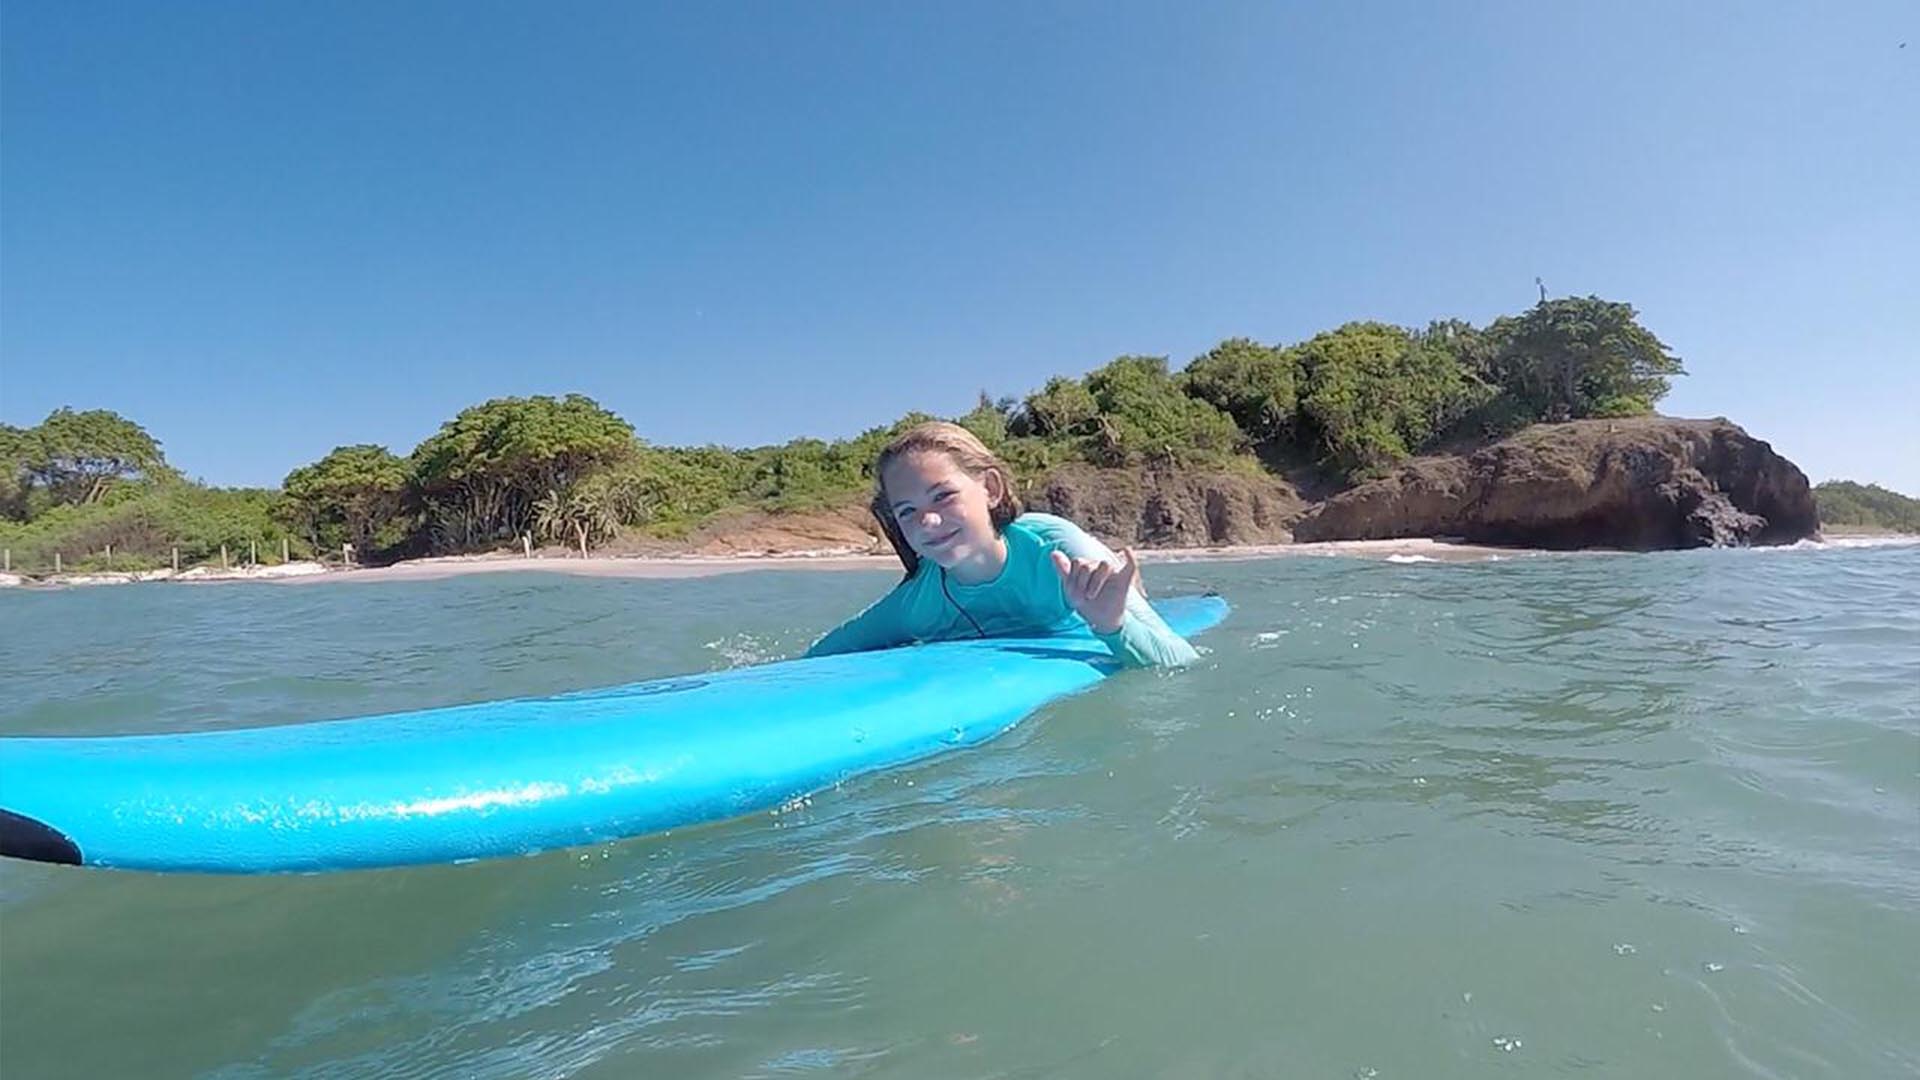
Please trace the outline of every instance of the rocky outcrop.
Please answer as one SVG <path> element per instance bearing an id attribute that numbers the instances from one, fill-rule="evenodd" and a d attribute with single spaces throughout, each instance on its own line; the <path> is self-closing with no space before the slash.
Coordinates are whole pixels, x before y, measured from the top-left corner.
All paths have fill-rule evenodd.
<path id="1" fill-rule="evenodd" d="M 1453 536 L 1480 543 L 1556 548 L 1613 547 L 1638 550 L 1787 543 L 1818 534 L 1818 521 L 1807 478 L 1795 465 L 1727 420 L 1646 418 L 1541 424 L 1467 455 L 1415 459 L 1387 477 L 1354 487 L 1316 506 L 1292 526 L 1296 541 Z"/>
<path id="2" fill-rule="evenodd" d="M 1027 508 L 1068 517 L 1093 534 L 1122 543 L 1153 547 L 1215 546 L 1283 542 L 1289 538 L 1287 527 L 1306 506 L 1294 488 L 1282 479 L 1254 472 L 1230 470 L 1183 472 L 1148 469 L 1106 469 L 1073 464 L 1054 470 L 1036 489 L 1026 493 Z"/>

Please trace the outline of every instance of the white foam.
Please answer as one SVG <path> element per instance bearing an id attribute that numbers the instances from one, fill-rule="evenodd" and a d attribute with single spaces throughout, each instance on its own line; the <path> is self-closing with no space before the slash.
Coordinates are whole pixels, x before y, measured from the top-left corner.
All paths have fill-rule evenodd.
<path id="1" fill-rule="evenodd" d="M 1845 549 L 1920 546 L 1920 535 L 1898 534 L 1869 536 L 1838 536 L 1817 541 L 1803 540 L 1791 546 L 1802 549 L 1811 548 L 1818 549 L 1822 548 Z"/>

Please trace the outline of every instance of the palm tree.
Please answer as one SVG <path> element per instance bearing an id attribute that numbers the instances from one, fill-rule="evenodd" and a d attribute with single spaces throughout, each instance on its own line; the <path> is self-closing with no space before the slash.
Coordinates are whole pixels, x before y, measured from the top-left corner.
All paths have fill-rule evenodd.
<path id="1" fill-rule="evenodd" d="M 534 505 L 536 531 L 545 538 L 571 542 L 577 545 L 582 558 L 587 558 L 590 543 L 610 537 L 616 533 L 621 522 L 605 486 L 579 482 L 562 490 L 552 489 Z"/>
<path id="2" fill-rule="evenodd" d="M 533 505 L 535 531 L 544 538 L 559 540 L 578 547 L 583 558 L 587 557 L 589 545 L 616 537 L 622 525 L 642 523 L 646 517 L 644 500 L 633 475 L 625 473 L 594 475 L 559 489 L 552 489 Z"/>

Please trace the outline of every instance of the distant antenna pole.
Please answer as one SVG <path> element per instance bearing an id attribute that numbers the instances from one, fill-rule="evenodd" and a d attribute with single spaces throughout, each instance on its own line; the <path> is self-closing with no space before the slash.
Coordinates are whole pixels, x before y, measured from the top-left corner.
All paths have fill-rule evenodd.
<path id="1" fill-rule="evenodd" d="M 1536 276 L 1536 285 L 1539 290 L 1540 303 L 1544 304 L 1547 299 L 1547 294 L 1542 279 Z"/>

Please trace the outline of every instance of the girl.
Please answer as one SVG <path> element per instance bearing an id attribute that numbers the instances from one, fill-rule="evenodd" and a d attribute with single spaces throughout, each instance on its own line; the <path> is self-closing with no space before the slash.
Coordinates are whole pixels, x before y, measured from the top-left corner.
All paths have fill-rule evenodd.
<path id="1" fill-rule="evenodd" d="M 1008 468 L 969 431 L 950 423 L 930 422 L 909 429 L 881 451 L 874 470 L 878 488 L 871 508 L 905 568 L 905 580 L 863 612 L 818 640 L 807 652 L 808 657 L 885 648 L 920 641 L 997 636 L 1045 636 L 1090 628 L 1121 662 L 1134 666 L 1183 665 L 1198 658 L 1193 647 L 1164 624 L 1137 587 L 1139 566 L 1130 548 L 1120 557 L 1071 522 L 1052 515 L 1022 512 Z"/>

